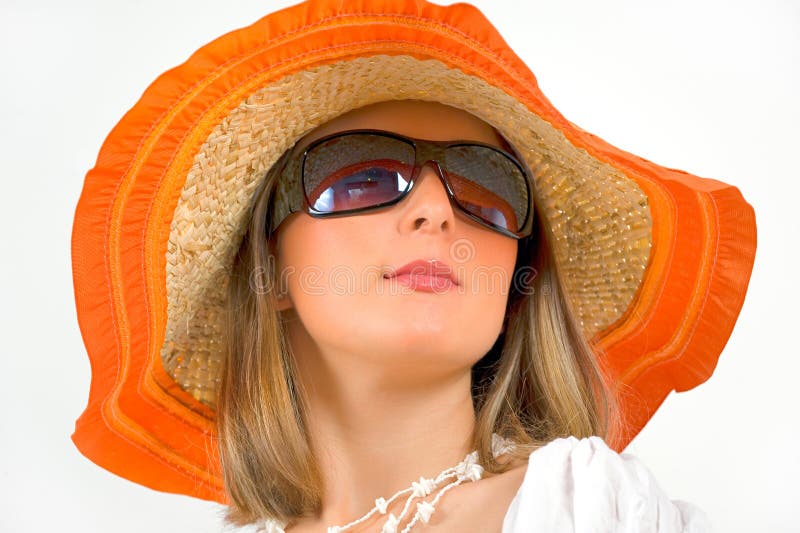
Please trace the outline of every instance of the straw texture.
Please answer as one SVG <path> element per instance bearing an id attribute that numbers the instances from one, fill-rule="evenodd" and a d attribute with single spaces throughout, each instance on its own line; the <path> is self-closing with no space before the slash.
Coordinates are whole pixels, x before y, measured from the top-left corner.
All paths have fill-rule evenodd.
<path id="1" fill-rule="evenodd" d="M 182 191 L 172 222 L 167 259 L 167 333 L 162 354 L 164 368 L 184 389 L 212 407 L 221 359 L 219 340 L 228 269 L 246 227 L 253 194 L 271 165 L 307 131 L 353 108 L 384 100 L 413 98 L 438 101 L 471 112 L 497 128 L 517 148 L 535 175 L 537 204 L 553 227 L 555 255 L 566 274 L 568 293 L 588 339 L 621 316 L 634 297 L 649 258 L 651 225 L 646 196 L 634 181 L 575 147 L 557 130 L 496 87 L 435 60 L 419 60 L 409 56 L 381 55 L 341 62 L 311 69 L 285 78 L 253 94 L 220 123 L 197 154 Z"/>

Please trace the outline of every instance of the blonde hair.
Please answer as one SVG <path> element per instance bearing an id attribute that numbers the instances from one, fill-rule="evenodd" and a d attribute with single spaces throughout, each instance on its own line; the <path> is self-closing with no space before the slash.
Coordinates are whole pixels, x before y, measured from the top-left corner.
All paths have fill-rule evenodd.
<path id="1" fill-rule="evenodd" d="M 226 488 L 230 501 L 225 520 L 234 525 L 244 525 L 271 518 L 286 522 L 320 512 L 322 484 L 317 462 L 308 444 L 308 432 L 304 422 L 305 406 L 298 387 L 297 372 L 272 289 L 277 286 L 274 232 L 266 224 L 278 176 L 292 150 L 288 150 L 269 172 L 254 205 L 250 223 L 232 267 L 227 306 L 226 351 L 217 404 L 217 424 L 220 454 Z M 519 240 L 515 275 L 508 299 L 503 331 L 490 351 L 472 369 L 472 391 L 476 420 L 473 444 L 487 473 L 503 473 L 511 462 L 500 466 L 491 454 L 491 434 L 495 432 L 518 443 L 511 456 L 525 460 L 531 452 L 557 437 L 575 436 L 579 438 L 595 435 L 607 438 L 619 432 L 616 403 L 599 362 L 576 323 L 548 243 L 550 233 L 537 214 L 532 236 Z"/>

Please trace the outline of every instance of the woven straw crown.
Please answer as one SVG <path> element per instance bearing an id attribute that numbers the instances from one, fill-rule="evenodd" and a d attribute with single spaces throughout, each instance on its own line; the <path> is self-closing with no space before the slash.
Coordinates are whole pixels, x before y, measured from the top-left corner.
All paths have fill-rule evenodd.
<path id="1" fill-rule="evenodd" d="M 494 126 L 519 152 L 535 176 L 536 204 L 553 233 L 552 250 L 566 280 L 567 292 L 586 338 L 607 355 L 605 363 L 628 396 L 622 400 L 632 431 L 611 446 L 621 450 L 645 424 L 671 390 L 688 390 L 709 378 L 743 303 L 755 251 L 755 214 L 734 186 L 665 168 L 612 147 L 564 119 L 539 91 L 535 78 L 478 10 L 465 4 L 444 7 L 413 0 L 337 2 L 317 0 L 282 10 L 204 46 L 182 65 L 160 76 L 111 132 L 85 182 L 73 229 L 73 268 L 80 325 L 92 364 L 93 380 L 89 402 L 72 438 L 83 453 L 105 468 L 152 488 L 225 501 L 214 442 L 214 399 L 219 377 L 221 319 L 228 272 L 246 226 L 255 192 L 271 165 L 306 132 L 349 110 L 385 100 L 416 99 L 437 101 L 468 111 Z"/>

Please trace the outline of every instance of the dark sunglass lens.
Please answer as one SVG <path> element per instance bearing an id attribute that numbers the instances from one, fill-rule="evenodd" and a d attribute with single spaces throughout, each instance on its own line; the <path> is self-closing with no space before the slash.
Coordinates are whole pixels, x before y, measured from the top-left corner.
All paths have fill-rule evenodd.
<path id="1" fill-rule="evenodd" d="M 462 207 L 482 219 L 513 232 L 518 231 L 528 215 L 529 201 L 525 175 L 513 161 L 502 153 L 491 148 L 473 145 L 448 147 L 445 154 L 446 159 L 445 164 L 457 200 Z"/>
<path id="2" fill-rule="evenodd" d="M 408 186 L 408 182 L 403 176 L 403 171 L 392 169 L 395 165 L 380 161 L 366 162 L 358 167 L 347 167 L 332 175 L 328 185 L 319 188 L 309 196 L 309 203 L 318 212 L 334 212 L 351 210 L 374 206 L 390 202 L 404 192 Z"/>
<path id="3" fill-rule="evenodd" d="M 330 213 L 371 207 L 393 201 L 403 194 L 408 187 L 414 161 L 414 149 L 412 145 L 395 138 L 374 134 L 344 134 L 314 146 L 306 155 L 304 174 L 304 188 L 309 205 L 319 213 Z"/>

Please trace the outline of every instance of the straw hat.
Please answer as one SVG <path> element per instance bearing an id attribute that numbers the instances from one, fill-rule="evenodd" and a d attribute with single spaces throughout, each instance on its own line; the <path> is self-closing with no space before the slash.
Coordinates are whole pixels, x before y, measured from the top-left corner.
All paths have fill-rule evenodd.
<path id="1" fill-rule="evenodd" d="M 87 179 L 76 211 L 72 240 L 74 282 L 79 322 L 92 367 L 90 399 L 72 438 L 81 452 L 102 467 L 151 488 L 225 502 L 214 438 L 214 400 L 221 360 L 219 338 L 227 272 L 244 231 L 256 189 L 275 160 L 309 130 L 349 110 L 375 102 L 398 99 L 434 100 L 463 109 L 493 125 L 518 151 L 535 174 L 537 207 L 554 232 L 553 253 L 566 278 L 567 293 L 586 337 L 606 354 L 605 364 L 628 393 L 623 404 L 632 431 L 611 446 L 621 451 L 647 422 L 670 391 L 688 390 L 709 379 L 741 308 L 755 256 L 756 234 L 754 212 L 734 186 L 663 167 L 618 149 L 567 121 L 540 91 L 533 75 L 476 7 L 464 4 L 443 7 L 418 0 L 310 1 L 272 14 L 247 27 L 224 35 L 198 50 L 183 64 L 160 76 L 109 134 Z"/>

